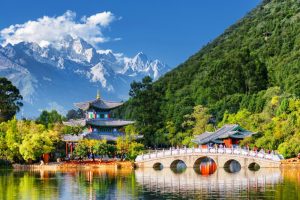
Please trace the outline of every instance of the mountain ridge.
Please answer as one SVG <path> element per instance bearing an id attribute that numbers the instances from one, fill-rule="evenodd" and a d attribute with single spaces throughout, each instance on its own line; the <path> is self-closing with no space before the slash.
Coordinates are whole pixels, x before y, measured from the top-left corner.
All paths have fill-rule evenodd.
<path id="1" fill-rule="evenodd" d="M 13 45 L 8 44 L 4 47 L 0 47 L 0 76 L 5 76 L 10 80 L 20 89 L 21 93 L 24 97 L 25 104 L 23 108 L 24 115 L 29 112 L 38 115 L 38 110 L 49 109 L 57 109 L 64 114 L 67 109 L 72 108 L 72 102 L 77 101 L 83 101 L 85 95 L 90 97 L 100 88 L 103 95 L 115 100 L 124 100 L 128 98 L 129 85 L 134 80 L 139 80 L 146 75 L 150 76 L 154 79 L 156 79 L 170 69 L 170 67 L 159 61 L 149 59 L 145 62 L 137 62 L 134 60 L 139 54 L 132 58 L 128 58 L 121 54 L 116 54 L 109 50 L 98 50 L 81 38 L 68 36 L 62 39 L 59 46 L 48 45 L 43 47 L 35 43 L 27 42 L 23 42 Z M 74 93 L 79 89 L 83 93 L 82 95 Z M 70 99 L 64 98 L 60 95 L 68 95 Z M 49 98 L 47 101 L 47 95 L 44 91 L 48 91 Z M 127 67 L 132 71 L 123 70 Z M 49 104 L 56 105 L 54 107 Z"/>
<path id="2" fill-rule="evenodd" d="M 259 5 L 244 17 L 228 28 L 222 34 L 202 48 L 183 63 L 176 67 L 154 82 L 154 86 L 161 95 L 159 100 L 161 109 L 160 113 L 165 125 L 168 121 L 175 122 L 176 130 L 181 131 L 181 126 L 185 115 L 189 114 L 193 111 L 193 107 L 197 105 L 203 105 L 208 107 L 211 113 L 218 121 L 222 120 L 223 115 L 225 111 L 232 113 L 236 112 L 240 109 L 245 108 L 252 112 L 259 112 L 264 107 L 265 101 L 260 98 L 270 87 L 279 87 L 282 92 L 300 97 L 300 72 L 299 67 L 300 45 L 300 5 L 299 1 L 293 0 L 265 0 Z M 130 105 L 130 100 L 122 115 L 128 118 L 134 118 L 134 107 Z M 133 109 L 132 113 L 129 109 Z"/>

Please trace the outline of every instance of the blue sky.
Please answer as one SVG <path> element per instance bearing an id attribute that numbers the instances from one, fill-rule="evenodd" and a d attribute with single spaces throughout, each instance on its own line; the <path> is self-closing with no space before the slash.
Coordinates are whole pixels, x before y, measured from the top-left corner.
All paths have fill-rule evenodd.
<path id="1" fill-rule="evenodd" d="M 174 67 L 184 61 L 190 56 L 198 51 L 203 46 L 223 32 L 229 26 L 241 18 L 248 12 L 259 4 L 260 0 L 165 0 L 105 0 L 38 0 L 1 0 L 0 15 L 0 30 L 15 24 L 22 24 L 30 20 L 35 20 L 44 16 L 54 17 L 63 15 L 68 10 L 72 11 L 77 14 L 76 20 L 80 20 L 81 16 L 90 16 L 100 12 L 109 11 L 114 14 L 115 20 L 106 27 L 101 30 L 104 36 L 112 39 L 97 45 L 102 49 L 111 49 L 115 52 L 121 52 L 128 56 L 134 56 L 137 52 L 142 51 L 152 58 L 157 58 Z M 121 40 L 113 40 L 117 38 L 121 38 Z"/>

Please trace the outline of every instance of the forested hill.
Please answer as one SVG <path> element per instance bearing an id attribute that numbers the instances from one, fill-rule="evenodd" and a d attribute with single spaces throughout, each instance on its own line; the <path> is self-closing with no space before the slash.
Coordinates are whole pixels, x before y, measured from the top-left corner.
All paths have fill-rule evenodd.
<path id="1" fill-rule="evenodd" d="M 148 98 L 153 98 L 157 111 L 153 111 L 158 119 L 156 130 L 166 128 L 168 122 L 174 123 L 176 131 L 183 131 L 184 115 L 192 113 L 195 105 L 202 105 L 208 108 L 209 112 L 218 123 L 222 121 L 225 111 L 235 113 L 242 109 L 246 109 L 253 113 L 259 113 L 263 111 L 268 102 L 275 95 L 295 98 L 300 96 L 300 4 L 298 0 L 266 0 L 236 23 L 230 27 L 221 35 L 192 56 L 186 61 L 151 85 L 149 90 L 133 84 L 132 96 L 123 111 L 126 116 L 131 118 L 144 117 L 138 115 L 143 111 L 139 95 L 136 90 L 144 90 L 151 94 Z"/>
<path id="2" fill-rule="evenodd" d="M 159 80 L 156 84 L 162 87 L 162 91 L 168 97 L 168 101 L 181 101 L 190 97 L 192 102 L 196 104 L 213 104 L 225 98 L 231 99 L 230 96 L 237 94 L 252 94 L 273 86 L 278 86 L 284 91 L 300 96 L 300 5 L 298 0 L 274 0 L 272 1 L 265 1 L 245 17 L 229 28 L 220 36 L 186 61 L 175 69 Z"/>

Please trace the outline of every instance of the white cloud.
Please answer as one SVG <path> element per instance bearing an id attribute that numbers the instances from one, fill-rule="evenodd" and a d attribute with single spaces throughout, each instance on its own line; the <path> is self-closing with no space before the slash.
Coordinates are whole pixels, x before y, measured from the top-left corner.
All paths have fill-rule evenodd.
<path id="1" fill-rule="evenodd" d="M 53 102 L 49 102 L 47 107 L 43 109 L 37 109 L 41 112 L 44 110 L 46 110 L 50 112 L 53 110 L 56 110 L 59 114 L 64 115 L 67 113 L 67 112 L 63 106 L 54 101 Z"/>
<path id="2" fill-rule="evenodd" d="M 75 38 L 76 37 L 80 37 L 90 43 L 94 45 L 104 42 L 108 40 L 102 33 L 103 28 L 107 27 L 112 22 L 117 18 L 110 12 L 102 12 L 88 17 L 84 16 L 81 18 L 81 22 L 76 20 L 76 13 L 71 11 L 66 11 L 63 15 L 55 17 L 45 16 L 36 20 L 32 21 L 28 21 L 23 24 L 15 24 L 1 30 L 0 35 L 2 41 L 2 45 L 6 45 L 9 43 L 13 45 L 24 41 L 27 42 L 35 42 L 42 46 L 46 46 L 50 44 L 59 45 L 58 42 L 68 35 L 70 35 Z"/>
<path id="3" fill-rule="evenodd" d="M 103 13 L 98 13 L 87 18 L 86 19 L 86 23 L 92 25 L 99 25 L 104 26 L 104 27 L 109 25 L 111 22 L 112 21 L 115 19 L 114 14 L 113 16 L 111 12 L 101 12 Z"/>

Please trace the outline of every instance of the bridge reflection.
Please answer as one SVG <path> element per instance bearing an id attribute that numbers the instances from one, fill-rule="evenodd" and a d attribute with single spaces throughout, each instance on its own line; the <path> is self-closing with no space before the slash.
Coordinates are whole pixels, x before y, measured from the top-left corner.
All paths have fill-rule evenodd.
<path id="1" fill-rule="evenodd" d="M 208 176 L 206 175 L 202 175 L 191 168 L 187 168 L 183 173 L 175 173 L 172 169 L 168 168 L 158 171 L 151 168 L 140 168 L 135 171 L 135 175 L 137 183 L 144 189 L 151 191 L 166 193 L 177 192 L 186 192 L 198 190 L 203 191 L 211 190 L 209 191 L 227 192 L 234 192 L 243 190 L 247 190 L 250 188 L 262 188 L 266 186 L 278 184 L 280 182 L 282 182 L 283 178 L 281 174 L 280 169 L 275 168 L 271 169 L 261 169 L 258 171 L 251 171 L 248 169 L 243 168 L 239 171 L 235 173 L 229 173 L 223 168 L 216 169 L 215 173 Z"/>

